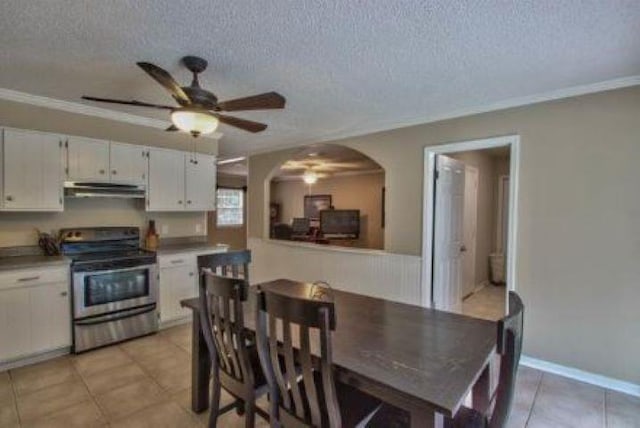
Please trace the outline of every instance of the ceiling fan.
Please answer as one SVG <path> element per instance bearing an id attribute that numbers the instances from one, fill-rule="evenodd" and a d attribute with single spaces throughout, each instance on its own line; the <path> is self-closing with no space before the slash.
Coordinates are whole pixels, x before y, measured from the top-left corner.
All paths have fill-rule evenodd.
<path id="1" fill-rule="evenodd" d="M 206 60 L 195 56 L 186 56 L 181 59 L 183 65 L 194 74 L 190 86 L 180 86 L 167 71 L 151 63 L 145 62 L 137 62 L 138 66 L 167 90 L 179 106 L 158 105 L 134 100 L 123 100 L 85 96 L 81 97 L 86 100 L 161 109 L 170 111 L 172 124 L 166 131 L 176 131 L 181 130 L 189 133 L 195 137 L 215 131 L 220 122 L 252 133 L 264 131 L 268 126 L 265 124 L 222 114 L 219 112 L 274 109 L 281 109 L 285 107 L 286 98 L 275 92 L 271 92 L 220 102 L 214 93 L 200 87 L 198 75 L 206 69 L 208 64 Z"/>

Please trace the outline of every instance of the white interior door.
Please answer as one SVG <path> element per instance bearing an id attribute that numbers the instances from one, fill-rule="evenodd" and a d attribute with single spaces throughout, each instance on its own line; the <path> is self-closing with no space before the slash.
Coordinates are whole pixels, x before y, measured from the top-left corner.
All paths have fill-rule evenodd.
<path id="1" fill-rule="evenodd" d="M 436 309 L 451 311 L 460 311 L 462 296 L 462 265 L 463 223 L 465 176 L 465 163 L 442 155 L 436 155 L 436 172 L 434 210 L 433 283 L 433 302 Z"/>
<path id="2" fill-rule="evenodd" d="M 465 170 L 464 207 L 462 259 L 463 268 L 462 283 L 462 296 L 464 297 L 472 293 L 475 288 L 477 282 L 475 273 L 476 267 L 477 218 L 477 210 L 479 173 L 478 169 L 470 165 L 466 165 Z"/>

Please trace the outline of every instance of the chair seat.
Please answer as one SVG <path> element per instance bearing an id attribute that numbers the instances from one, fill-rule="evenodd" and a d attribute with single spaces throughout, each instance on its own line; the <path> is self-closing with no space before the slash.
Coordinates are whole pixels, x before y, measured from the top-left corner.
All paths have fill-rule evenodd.
<path id="1" fill-rule="evenodd" d="M 404 428 L 410 426 L 410 414 L 406 411 L 385 403 L 366 426 L 369 428 Z M 453 419 L 449 418 L 445 418 L 444 425 L 445 428 L 486 428 L 488 423 L 484 415 L 476 410 L 462 406 Z"/>
<path id="2" fill-rule="evenodd" d="M 352 428 L 360 425 L 362 421 L 366 419 L 376 411 L 380 407 L 381 403 L 379 400 L 349 385 L 338 382 L 336 382 L 336 391 L 343 428 Z M 326 413 L 326 405 L 323 394 L 318 396 L 321 412 L 322 426 L 329 426 L 328 417 Z M 322 386 L 321 373 L 316 371 L 313 374 L 316 387 L 321 390 Z M 302 380 L 300 380 L 300 390 L 302 395 L 303 403 L 308 402 Z M 304 422 L 311 425 L 309 420 Z"/>

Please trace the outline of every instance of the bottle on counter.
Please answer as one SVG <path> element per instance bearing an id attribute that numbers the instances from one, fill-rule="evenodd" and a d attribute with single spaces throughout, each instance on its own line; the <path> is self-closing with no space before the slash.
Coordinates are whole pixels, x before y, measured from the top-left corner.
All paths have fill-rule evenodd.
<path id="1" fill-rule="evenodd" d="M 145 239 L 145 247 L 147 250 L 154 251 L 157 249 L 158 245 L 159 236 L 157 233 L 155 225 L 155 220 L 149 220 L 149 227 L 148 227 Z"/>

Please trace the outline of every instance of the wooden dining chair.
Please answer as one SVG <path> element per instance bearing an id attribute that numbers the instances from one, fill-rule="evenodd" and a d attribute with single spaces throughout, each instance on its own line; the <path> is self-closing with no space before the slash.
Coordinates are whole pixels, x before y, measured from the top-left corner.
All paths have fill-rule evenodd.
<path id="1" fill-rule="evenodd" d="M 293 297 L 258 289 L 256 337 L 260 359 L 269 387 L 269 411 L 272 427 L 294 428 L 313 427 L 319 428 L 328 427 L 333 428 L 363 426 L 380 405 L 379 401 L 348 385 L 335 382 L 332 355 L 331 332 L 337 327 L 333 302 Z M 281 337 L 278 333 L 278 324 L 282 326 Z M 313 354 L 321 356 L 316 358 Z"/>
<path id="2" fill-rule="evenodd" d="M 249 282 L 249 265 L 251 262 L 251 250 L 240 250 L 202 255 L 197 257 L 198 270 L 200 273 L 204 269 L 221 276 L 236 278 L 241 278 Z"/>
<path id="3" fill-rule="evenodd" d="M 506 426 L 512 405 L 515 391 L 516 378 L 522 347 L 524 306 L 517 293 L 509 291 L 509 312 L 505 317 L 498 321 L 497 350 L 500 357 L 500 369 L 497 388 L 495 393 L 488 404 L 488 408 L 481 411 L 463 406 L 459 410 L 454 417 L 445 419 L 444 424 L 445 428 L 502 428 Z M 408 426 L 410 421 L 408 413 L 385 403 L 369 424 L 369 428 L 396 428 Z M 493 403 L 493 411 L 490 410 Z"/>
<path id="4" fill-rule="evenodd" d="M 268 386 L 264 377 L 255 345 L 250 344 L 244 325 L 243 310 L 243 303 L 247 300 L 248 284 L 246 280 L 219 276 L 207 270 L 202 270 L 199 295 L 201 328 L 211 358 L 213 373 L 209 426 L 211 428 L 215 427 L 219 415 L 235 408 L 239 414 L 245 414 L 245 427 L 254 427 L 256 413 L 268 420 L 269 414 L 256 406 L 256 399 L 268 392 Z M 221 387 L 237 400 L 221 409 L 220 404 Z"/>

